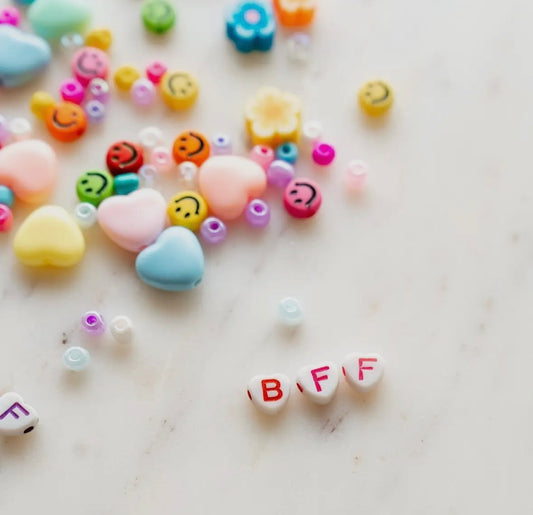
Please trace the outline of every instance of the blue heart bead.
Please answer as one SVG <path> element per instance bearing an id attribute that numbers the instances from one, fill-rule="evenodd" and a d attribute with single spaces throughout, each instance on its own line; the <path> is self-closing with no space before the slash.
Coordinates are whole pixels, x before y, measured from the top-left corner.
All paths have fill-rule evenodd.
<path id="1" fill-rule="evenodd" d="M 0 24 L 0 86 L 9 87 L 15 87 L 30 81 L 47 66 L 51 58 L 51 49 L 47 42 L 38 36 L 24 33 L 12 26 L 7 24 Z"/>
<path id="2" fill-rule="evenodd" d="M 163 231 L 155 243 L 140 252 L 136 260 L 136 268 L 139 278 L 148 285 L 161 290 L 172 291 L 182 291 L 194 289 L 201 282 L 204 271 L 204 256 L 200 243 L 193 232 L 181 226 L 172 226 Z"/>

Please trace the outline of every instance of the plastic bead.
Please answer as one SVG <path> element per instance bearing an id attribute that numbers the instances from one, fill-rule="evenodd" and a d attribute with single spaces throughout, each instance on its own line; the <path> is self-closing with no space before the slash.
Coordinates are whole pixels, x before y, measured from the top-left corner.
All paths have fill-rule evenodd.
<path id="1" fill-rule="evenodd" d="M 210 145 L 208 140 L 202 133 L 195 131 L 184 131 L 177 136 L 175 140 L 172 148 L 174 160 L 179 164 L 185 161 L 191 161 L 198 166 L 202 165 L 210 156 Z"/>
<path id="2" fill-rule="evenodd" d="M 248 384 L 247 391 L 248 397 L 258 410 L 268 415 L 276 415 L 285 407 L 290 396 L 291 383 L 288 377 L 283 374 L 276 373 L 265 375 L 257 375 L 252 378 Z"/>
<path id="3" fill-rule="evenodd" d="M 43 91 L 36 91 L 32 96 L 30 100 L 30 109 L 36 118 L 44 120 L 46 112 L 54 107 L 56 102 L 54 98 L 49 94 Z"/>
<path id="4" fill-rule="evenodd" d="M 143 150 L 141 146 L 131 141 L 122 140 L 114 143 L 109 148 L 106 157 L 106 163 L 109 171 L 114 175 L 118 175 L 124 173 L 136 173 L 144 163 Z"/>
<path id="5" fill-rule="evenodd" d="M 11 210 L 9 206 L 0 203 L 0 232 L 7 232 L 11 229 L 13 222 L 13 215 Z"/>
<path id="6" fill-rule="evenodd" d="M 60 92 L 61 98 L 65 101 L 71 102 L 75 104 L 80 105 L 83 101 L 85 94 L 85 89 L 78 80 L 70 78 L 72 79 L 67 79 L 61 83 Z"/>
<path id="7" fill-rule="evenodd" d="M 316 0 L 274 0 L 274 4 L 280 24 L 287 27 L 292 27 L 305 26 L 311 24 L 314 18 L 316 7 Z"/>
<path id="8" fill-rule="evenodd" d="M 29 120 L 20 117 L 12 119 L 9 123 L 9 127 L 11 138 L 15 141 L 19 141 L 23 140 L 28 139 L 32 136 L 33 129 L 31 124 Z"/>
<path id="9" fill-rule="evenodd" d="M 124 173 L 126 174 L 121 174 L 115 177 L 114 182 L 114 191 L 116 195 L 126 195 L 130 193 L 139 189 L 140 181 L 139 175 L 136 173 Z"/>
<path id="10" fill-rule="evenodd" d="M 291 326 L 296 326 L 301 324 L 303 320 L 303 311 L 301 306 L 298 300 L 292 297 L 288 297 L 281 300 L 278 307 L 278 310 L 281 321 L 286 325 Z"/>
<path id="11" fill-rule="evenodd" d="M 259 0 L 253 1 L 246 0 L 238 2 L 236 6 L 231 10 L 226 20 L 226 33 L 228 38 L 234 43 L 237 50 L 244 53 L 251 52 L 252 50 L 269 51 L 272 47 L 276 30 L 276 24 L 272 9 L 270 4 Z"/>
<path id="12" fill-rule="evenodd" d="M 170 71 L 165 74 L 161 80 L 160 85 L 163 98 L 166 104 L 171 108 L 175 110 L 180 110 L 187 109 L 193 106 L 198 96 L 199 88 L 197 80 L 191 73 L 184 71 Z"/>
<path id="13" fill-rule="evenodd" d="M 8 24 L 16 27 L 19 26 L 21 19 L 21 14 L 19 10 L 15 7 L 5 7 L 0 10 L 0 24 Z"/>
<path id="14" fill-rule="evenodd" d="M 139 78 L 134 82 L 130 91 L 131 96 L 135 104 L 139 106 L 149 106 L 153 104 L 156 98 L 156 91 L 153 83 L 149 80 L 145 78 Z"/>
<path id="15" fill-rule="evenodd" d="M 187 182 L 191 182 L 195 179 L 198 169 L 197 165 L 195 163 L 188 161 L 180 163 L 178 168 L 180 177 Z"/>
<path id="16" fill-rule="evenodd" d="M 369 116 L 380 116 L 386 113 L 390 108 L 392 106 L 394 97 L 392 88 L 389 84 L 382 80 L 376 80 L 365 83 L 358 92 L 358 98 L 361 109 Z"/>
<path id="17" fill-rule="evenodd" d="M 286 187 L 283 200 L 286 211 L 292 216 L 296 218 L 309 218 L 315 215 L 318 211 L 322 202 L 322 197 L 319 185 L 315 182 L 309 179 L 303 178 L 295 178 Z"/>
<path id="18" fill-rule="evenodd" d="M 81 319 L 81 324 L 82 328 L 87 334 L 94 335 L 100 335 L 104 333 L 106 329 L 106 325 L 102 315 L 95 311 L 90 311 L 85 313 L 84 313 Z"/>
<path id="19" fill-rule="evenodd" d="M 263 145 L 257 145 L 252 148 L 252 150 L 250 154 L 250 158 L 257 163 L 266 171 L 271 164 L 275 160 L 275 155 L 274 150 L 267 146 Z"/>
<path id="20" fill-rule="evenodd" d="M 319 142 L 314 146 L 312 154 L 313 161 L 317 164 L 321 166 L 327 166 L 332 163 L 335 157 L 335 149 L 332 145 L 323 142 Z"/>
<path id="21" fill-rule="evenodd" d="M 292 142 L 288 142 L 281 145 L 276 148 L 276 159 L 286 161 L 293 164 L 297 161 L 299 153 L 298 148 L 296 144 Z"/>
<path id="22" fill-rule="evenodd" d="M 45 117 L 45 123 L 50 134 L 56 139 L 62 142 L 73 142 L 80 138 L 85 132 L 87 125 L 87 118 L 83 109 L 76 104 L 68 102 L 61 102 L 52 109 L 47 111 Z"/>
<path id="23" fill-rule="evenodd" d="M 86 229 L 91 227 L 96 224 L 97 218 L 97 211 L 95 206 L 87 202 L 82 202 L 77 205 L 75 209 L 75 217 L 78 224 L 82 229 Z"/>
<path id="24" fill-rule="evenodd" d="M 141 75 L 137 68 L 127 65 L 125 65 L 118 68 L 115 72 L 114 76 L 114 80 L 116 87 L 120 90 L 125 92 L 130 91 L 135 81 L 139 79 Z"/>
<path id="25" fill-rule="evenodd" d="M 143 187 L 153 187 L 157 173 L 157 169 L 152 165 L 144 165 L 139 169 L 138 174 L 139 174 L 141 183 Z"/>
<path id="26" fill-rule="evenodd" d="M 266 172 L 268 184 L 278 188 L 285 188 L 291 181 L 295 177 L 295 172 L 294 168 L 292 164 L 286 161 L 280 160 L 274 160 Z"/>
<path id="27" fill-rule="evenodd" d="M 295 33 L 288 39 L 287 44 L 289 58 L 296 63 L 304 63 L 308 61 L 309 57 L 310 50 L 311 44 L 311 39 L 309 35 L 304 33 Z"/>
<path id="28" fill-rule="evenodd" d="M 109 69 L 109 58 L 105 52 L 97 48 L 91 47 L 83 47 L 75 53 L 72 60 L 71 67 L 73 75 L 83 86 L 87 86 L 93 78 L 97 78 L 106 79 Z"/>
<path id="29" fill-rule="evenodd" d="M 311 401 L 320 405 L 327 405 L 333 398 L 337 389 L 339 381 L 339 374 L 337 366 L 333 362 L 326 361 L 303 367 L 298 373 L 296 379 L 296 385 L 299 391 Z"/>
<path id="30" fill-rule="evenodd" d="M 154 85 L 158 85 L 167 71 L 167 66 L 163 63 L 159 61 L 154 61 L 148 65 L 146 69 L 146 73 L 147 77 Z"/>
<path id="31" fill-rule="evenodd" d="M 0 205 L 4 205 L 7 206 L 11 208 L 13 206 L 14 200 L 14 196 L 13 192 L 9 187 L 2 185 L 0 185 Z"/>
<path id="32" fill-rule="evenodd" d="M 267 203 L 262 200 L 258 199 L 253 199 L 248 205 L 246 209 L 245 214 L 247 220 L 250 225 L 257 228 L 264 228 L 269 224 L 271 215 L 270 213 L 270 209 Z"/>
<path id="33" fill-rule="evenodd" d="M 84 370 L 89 366 L 90 362 L 90 356 L 89 352 L 85 349 L 81 347 L 70 347 L 64 352 L 62 360 L 64 365 L 68 370 L 76 372 Z"/>
<path id="34" fill-rule="evenodd" d="M 348 168 L 345 177 L 345 185 L 348 190 L 353 192 L 357 192 L 361 190 L 364 186 L 366 182 L 368 171 L 368 165 L 364 162 L 360 160 L 353 160 L 348 164 Z"/>
<path id="35" fill-rule="evenodd" d="M 166 173 L 170 171 L 175 165 L 170 149 L 163 146 L 160 146 L 153 149 L 150 154 L 150 162 L 156 169 L 158 173 Z"/>
<path id="36" fill-rule="evenodd" d="M 0 437 L 13 437 L 25 435 L 33 431 L 39 422 L 39 416 L 37 412 L 33 407 L 26 403 L 22 397 L 15 392 L 6 392 L 0 398 L 0 411 L 1 415 L 0 424 Z"/>
<path id="37" fill-rule="evenodd" d="M 322 138 L 323 132 L 323 128 L 321 123 L 317 121 L 310 121 L 303 124 L 302 135 L 304 142 L 313 146 Z"/>
<path id="38" fill-rule="evenodd" d="M 197 231 L 208 214 L 208 208 L 206 202 L 202 196 L 196 192 L 192 191 L 181 191 L 171 198 L 167 207 L 167 214 L 170 221 L 171 225 L 177 225 L 185 227 L 192 231 Z"/>
<path id="39" fill-rule="evenodd" d="M 59 40 L 64 34 L 77 33 L 84 33 L 91 16 L 91 3 L 83 0 L 36 0 L 30 7 L 27 12 L 27 17 L 32 26 L 33 30 L 42 37 L 49 40 Z"/>
<path id="40" fill-rule="evenodd" d="M 79 177 L 76 186 L 76 190 L 78 198 L 81 202 L 87 202 L 97 207 L 105 199 L 109 197 L 113 194 L 113 177 L 108 171 L 100 170 L 87 171 Z"/>
<path id="41" fill-rule="evenodd" d="M 104 51 L 108 50 L 111 45 L 113 40 L 111 31 L 108 29 L 94 29 L 87 34 L 85 38 L 85 42 L 86 46 L 94 47 Z"/>
<path id="42" fill-rule="evenodd" d="M 84 108 L 88 122 L 94 125 L 101 123 L 104 119 L 106 114 L 106 106 L 99 101 L 95 100 L 91 100 L 85 104 Z"/>
<path id="43" fill-rule="evenodd" d="M 127 317 L 123 315 L 114 317 L 110 324 L 110 331 L 113 337 L 117 342 L 126 344 L 130 342 L 132 338 L 133 334 L 133 325 L 131 320 Z"/>
<path id="44" fill-rule="evenodd" d="M 10 133 L 9 124 L 7 120 L 4 116 L 0 115 L 0 144 L 3 145 L 7 143 L 10 138 Z"/>
<path id="45" fill-rule="evenodd" d="M 163 133 L 159 128 L 155 127 L 146 127 L 139 132 L 138 137 L 140 143 L 144 150 L 149 152 L 154 148 L 163 144 L 164 140 Z"/>
<path id="46" fill-rule="evenodd" d="M 146 0 L 142 6 L 141 16 L 146 29 L 156 34 L 163 34 L 169 31 L 174 26 L 176 18 L 176 14 L 173 6 L 168 0 Z"/>
<path id="47" fill-rule="evenodd" d="M 71 34 L 65 34 L 60 38 L 60 42 L 62 47 L 67 50 L 71 50 L 78 49 L 82 47 L 84 43 L 83 37 L 80 34 L 75 33 Z"/>
<path id="48" fill-rule="evenodd" d="M 93 78 L 90 82 L 87 88 L 87 95 L 89 99 L 93 99 L 105 104 L 108 102 L 110 95 L 110 88 L 108 83 L 106 80 L 99 78 Z"/>
<path id="49" fill-rule="evenodd" d="M 211 146 L 211 151 L 213 155 L 227 155 L 232 153 L 232 143 L 230 138 L 226 135 L 222 134 L 218 134 L 212 139 Z"/>
<path id="50" fill-rule="evenodd" d="M 224 241 L 227 235 L 227 229 L 225 224 L 219 219 L 215 217 L 207 217 L 203 222 L 200 229 L 200 232 L 204 240 L 209 244 L 218 244 Z"/>

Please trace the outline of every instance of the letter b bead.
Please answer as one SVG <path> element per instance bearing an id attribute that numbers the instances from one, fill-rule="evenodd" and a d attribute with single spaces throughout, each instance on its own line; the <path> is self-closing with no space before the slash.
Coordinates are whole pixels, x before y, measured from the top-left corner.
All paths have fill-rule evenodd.
<path id="1" fill-rule="evenodd" d="M 272 374 L 270 375 L 258 375 L 253 377 L 249 383 L 247 392 L 250 399 L 257 409 L 264 413 L 272 415 L 276 414 L 281 411 L 288 401 L 290 394 L 290 380 L 285 374 Z"/>

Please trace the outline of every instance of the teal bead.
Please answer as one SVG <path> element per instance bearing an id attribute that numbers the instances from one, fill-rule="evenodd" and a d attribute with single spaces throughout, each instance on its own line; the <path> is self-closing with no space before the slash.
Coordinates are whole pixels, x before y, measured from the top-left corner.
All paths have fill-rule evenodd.
<path id="1" fill-rule="evenodd" d="M 128 173 L 115 176 L 114 181 L 114 190 L 116 195 L 126 195 L 138 189 L 140 185 L 140 179 L 138 174 L 134 173 Z"/>
<path id="2" fill-rule="evenodd" d="M 0 185 L 0 205 L 5 205 L 11 208 L 13 206 L 14 200 L 14 195 L 11 189 L 6 186 L 2 185 Z"/>
<path id="3" fill-rule="evenodd" d="M 155 243 L 141 251 L 138 255 L 136 261 L 136 270 L 140 279 L 147 284 L 157 289 L 169 291 L 182 291 L 194 289 L 201 281 L 204 271 L 204 257 L 202 249 L 198 240 L 194 233 L 188 229 L 180 226 L 172 226 L 163 231 Z"/>
<path id="4" fill-rule="evenodd" d="M 276 159 L 285 161 L 293 164 L 297 161 L 299 154 L 298 148 L 296 144 L 292 142 L 287 142 L 280 145 L 276 148 Z"/>
<path id="5" fill-rule="evenodd" d="M 28 11 L 28 18 L 35 32 L 44 38 L 51 40 L 59 40 L 64 34 L 83 33 L 90 19 L 90 7 L 84 0 L 36 0 L 30 7 Z"/>
<path id="6" fill-rule="evenodd" d="M 69 370 L 78 372 L 84 370 L 89 366 L 90 362 L 90 356 L 89 352 L 85 349 L 81 347 L 69 347 L 65 352 L 62 359 L 64 366 Z"/>

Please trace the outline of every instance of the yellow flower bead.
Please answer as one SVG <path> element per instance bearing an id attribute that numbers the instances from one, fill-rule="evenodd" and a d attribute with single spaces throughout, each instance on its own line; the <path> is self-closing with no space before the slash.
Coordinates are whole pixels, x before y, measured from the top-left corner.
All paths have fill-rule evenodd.
<path id="1" fill-rule="evenodd" d="M 112 32 L 108 29 L 95 29 L 88 33 L 85 39 L 85 45 L 88 46 L 95 47 L 103 51 L 105 51 L 111 46 L 112 42 Z"/>
<path id="2" fill-rule="evenodd" d="M 134 66 L 124 65 L 119 68 L 115 71 L 114 78 L 115 83 L 118 89 L 124 91 L 129 91 L 135 81 L 141 77 L 141 73 Z"/>
<path id="3" fill-rule="evenodd" d="M 56 102 L 54 98 L 49 94 L 43 91 L 36 91 L 32 96 L 30 100 L 30 109 L 36 118 L 43 120 L 47 111 L 55 106 Z"/>
<path id="4" fill-rule="evenodd" d="M 374 80 L 364 84 L 359 91 L 358 96 L 360 106 L 367 115 L 374 116 L 380 116 L 386 113 L 392 105 L 394 98 L 393 90 L 389 84 L 381 80 Z"/>

